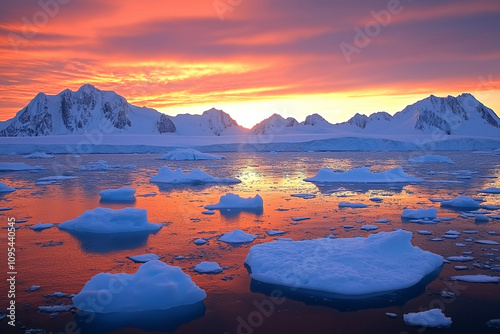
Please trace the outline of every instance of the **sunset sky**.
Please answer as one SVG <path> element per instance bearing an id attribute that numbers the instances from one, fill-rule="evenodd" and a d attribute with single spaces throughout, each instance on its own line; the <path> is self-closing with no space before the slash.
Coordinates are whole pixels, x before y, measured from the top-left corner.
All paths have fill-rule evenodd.
<path id="1" fill-rule="evenodd" d="M 274 113 L 294 117 L 301 121 L 309 114 L 319 113 L 332 123 L 344 121 L 357 112 L 370 113 L 383 110 L 393 113 L 431 94 L 444 96 L 470 92 L 486 105 L 500 114 L 500 0 L 394 0 L 386 1 L 362 0 L 348 1 L 320 0 L 108 0 L 15 0 L 0 3 L 0 120 L 10 119 L 39 92 L 55 95 L 66 88 L 77 90 L 83 83 L 92 83 L 99 89 L 116 91 L 131 103 L 151 107 L 171 115 L 182 113 L 200 113 L 212 107 L 225 110 L 240 124 L 249 127 Z"/>

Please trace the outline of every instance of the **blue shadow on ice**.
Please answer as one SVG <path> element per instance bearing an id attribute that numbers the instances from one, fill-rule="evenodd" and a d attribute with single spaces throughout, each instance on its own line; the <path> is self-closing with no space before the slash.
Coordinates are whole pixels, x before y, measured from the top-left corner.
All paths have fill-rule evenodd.
<path id="1" fill-rule="evenodd" d="M 182 325 L 203 317 L 205 314 L 206 307 L 202 301 L 194 304 L 180 306 L 165 310 L 153 310 L 133 312 L 94 313 L 84 311 L 80 311 L 76 314 L 75 319 L 79 329 L 81 329 L 81 333 L 86 333 L 99 334 L 110 333 L 119 331 L 125 333 L 132 329 L 150 332 L 174 332 Z"/>
<path id="2" fill-rule="evenodd" d="M 145 245 L 148 239 L 151 234 L 156 234 L 156 232 L 139 232 L 103 234 L 96 233 L 67 231 L 72 236 L 77 239 L 82 250 L 89 253 L 106 253 L 115 251 L 136 249 Z"/>
<path id="3" fill-rule="evenodd" d="M 363 295 L 355 296 L 335 294 L 326 292 L 306 289 L 288 287 L 284 286 L 264 283 L 251 279 L 250 291 L 257 293 L 261 293 L 268 296 L 274 296 L 272 292 L 281 291 L 285 298 L 302 302 L 307 305 L 331 307 L 343 312 L 347 312 L 375 308 L 381 308 L 395 306 L 401 306 L 410 300 L 424 293 L 427 285 L 438 277 L 443 267 L 443 265 L 425 277 L 415 285 L 405 289 L 390 291 L 383 293 L 372 295 Z"/>

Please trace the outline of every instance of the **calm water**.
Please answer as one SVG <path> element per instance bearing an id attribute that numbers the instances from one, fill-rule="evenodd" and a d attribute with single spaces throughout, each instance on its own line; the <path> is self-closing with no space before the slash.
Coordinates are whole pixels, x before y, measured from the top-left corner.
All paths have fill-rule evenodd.
<path id="1" fill-rule="evenodd" d="M 441 307 L 454 324 L 442 333 L 499 332 L 484 325 L 489 319 L 500 318 L 500 284 L 450 283 L 449 276 L 464 274 L 500 275 L 500 273 L 473 267 L 471 261 L 464 264 L 474 269 L 458 272 L 453 267 L 462 263 L 445 264 L 443 270 L 430 282 L 405 293 L 389 295 L 380 300 L 358 301 L 340 301 L 287 293 L 287 299 L 277 304 L 266 314 L 259 313 L 257 305 L 271 301 L 268 288 L 251 281 L 244 260 L 251 245 L 274 240 L 264 231 L 274 229 L 288 231 L 284 236 L 297 240 L 319 238 L 332 234 L 341 238 L 403 228 L 414 232 L 413 244 L 444 256 L 460 255 L 465 251 L 472 251 L 477 263 L 500 264 L 500 246 L 481 245 L 464 241 L 467 237 L 500 241 L 500 236 L 488 234 L 491 230 L 500 233 L 500 219 L 476 225 L 473 218 L 461 218 L 458 212 L 440 208 L 428 198 L 447 198 L 465 195 L 485 198 L 484 204 L 500 204 L 500 195 L 478 194 L 476 190 L 488 187 L 500 187 L 500 156 L 491 153 L 441 152 L 457 164 L 411 164 L 406 160 L 415 154 L 409 152 L 313 153 L 224 153 L 227 159 L 219 161 L 170 162 L 158 160 L 156 155 L 106 155 L 58 156 L 53 159 L 24 159 L 20 156 L 1 156 L 0 162 L 22 162 L 45 167 L 42 171 L 0 173 L 0 181 L 21 189 L 0 197 L 0 207 L 12 207 L 11 211 L 1 211 L 2 226 L 6 226 L 8 216 L 26 220 L 17 231 L 17 292 L 16 297 L 18 326 L 13 330 L 4 318 L 0 323 L 0 333 L 24 333 L 22 326 L 63 333 L 76 323 L 76 332 L 91 333 L 101 332 L 132 333 L 172 331 L 184 333 L 420 333 L 433 330 L 404 326 L 402 314 Z M 165 263 L 179 266 L 208 294 L 203 304 L 179 313 L 155 312 L 122 319 L 97 318 L 88 325 L 80 312 L 64 312 L 54 318 L 37 312 L 39 306 L 72 302 L 67 298 L 44 298 L 45 294 L 56 292 L 77 293 L 90 278 L 100 272 L 135 272 L 139 266 L 125 257 L 145 253 L 157 253 Z M 100 206 L 114 208 L 132 207 L 148 209 L 149 221 L 168 223 L 158 233 L 134 240 L 118 240 L 111 238 L 77 238 L 56 228 L 35 232 L 27 227 L 38 223 L 58 223 L 77 217 L 85 211 Z M 315 174 L 319 168 L 347 169 L 360 166 L 370 166 L 374 172 L 400 166 L 410 175 L 428 178 L 432 181 L 414 185 L 381 185 L 339 184 L 321 188 L 301 180 Z M 182 187 L 159 187 L 148 180 L 162 165 L 187 170 L 199 168 L 215 176 L 240 178 L 242 183 L 230 186 Z M 218 202 L 219 196 L 231 191 L 246 197 L 259 193 L 264 199 L 263 214 L 246 213 L 202 215 L 203 206 Z M 156 196 L 140 197 L 132 204 L 101 204 L 98 192 L 107 188 L 117 188 L 125 185 L 135 187 L 138 195 L 152 193 Z M 401 222 L 401 211 L 405 208 L 438 207 L 438 217 L 452 217 L 456 219 L 429 225 Z M 253 243 L 235 247 L 216 241 L 221 234 L 238 228 L 259 236 Z M 229 268 L 216 275 L 204 275 L 193 272 L 192 266 L 202 261 L 214 261 Z M 135 168 L 104 171 L 79 171 L 77 167 L 102 160 L 113 166 L 134 164 Z M 49 185 L 35 185 L 37 179 L 62 173 L 79 177 Z M 478 230 L 476 235 L 461 234 L 456 240 L 428 241 L 451 229 L 459 231 Z M 374 232 L 360 231 L 361 222 L 371 224 L 382 217 L 390 220 Z M 340 201 L 364 202 L 370 206 L 364 209 L 337 208 Z M 0 310 L 7 307 L 7 287 L 3 278 L 0 284 Z M 0 262 L 5 269 L 7 230 L 1 229 L 2 249 Z M 443 289 L 456 292 L 457 298 L 445 300 L 438 295 Z M 206 245 L 196 246 L 193 239 L 211 237 Z M 306 199 L 290 196 L 299 193 L 314 194 L 316 198 Z M 305 216 L 311 220 L 293 222 L 290 217 Z M 431 230 L 433 236 L 419 235 L 416 230 Z M 41 285 L 41 290 L 26 292 L 30 285 Z M 375 196 L 383 198 L 383 203 L 374 203 L 368 199 Z M 399 314 L 395 320 L 386 316 L 386 311 Z M 458 247 L 455 243 L 465 243 L 466 247 Z M 500 215 L 500 209 L 490 213 Z M 354 225 L 350 230 L 343 225 Z M 176 261 L 175 256 L 186 257 Z M 227 275 L 233 279 L 222 280 Z"/>

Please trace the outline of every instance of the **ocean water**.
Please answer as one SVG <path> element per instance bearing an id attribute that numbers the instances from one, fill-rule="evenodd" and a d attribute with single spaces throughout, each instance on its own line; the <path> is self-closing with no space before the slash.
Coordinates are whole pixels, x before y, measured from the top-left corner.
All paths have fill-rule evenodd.
<path id="1" fill-rule="evenodd" d="M 45 167 L 39 171 L 0 172 L 0 181 L 17 188 L 15 192 L 0 195 L 0 207 L 12 209 L 0 212 L 1 226 L 7 226 L 9 216 L 23 221 L 16 233 L 16 328 L 7 325 L 8 318 L 0 321 L 0 333 L 23 333 L 26 328 L 38 328 L 57 333 L 162 333 L 420 333 L 433 330 L 406 326 L 402 314 L 440 307 L 454 323 L 442 333 L 497 332 L 484 324 L 489 320 L 500 317 L 500 284 L 450 282 L 450 275 L 481 274 L 500 276 L 499 272 L 477 267 L 472 264 L 500 265 L 500 246 L 478 244 L 464 239 L 500 241 L 500 220 L 494 219 L 478 224 L 473 217 L 462 217 L 459 211 L 442 208 L 428 198 L 451 198 L 464 195 L 482 199 L 481 204 L 500 205 L 500 195 L 478 193 L 479 188 L 500 187 L 500 157 L 491 152 L 438 152 L 454 160 L 455 164 L 409 163 L 407 159 L 420 154 L 409 152 L 291 152 L 278 154 L 238 152 L 221 154 L 227 159 L 212 161 L 162 161 L 154 154 L 92 155 L 57 155 L 52 159 L 25 159 L 17 155 L 0 156 L 0 162 L 21 162 Z M 337 299 L 319 294 L 280 290 L 286 296 L 278 302 L 270 297 L 273 288 L 251 280 L 243 261 L 252 245 L 275 240 L 265 232 L 272 229 L 286 231 L 285 237 L 295 240 L 321 238 L 334 234 L 336 238 L 365 237 L 370 234 L 400 228 L 414 232 L 412 244 L 446 257 L 471 251 L 475 261 L 460 263 L 446 263 L 441 271 L 412 289 L 360 300 Z M 38 312 L 39 305 L 71 304 L 70 298 L 43 297 L 53 292 L 78 293 L 90 278 L 100 272 L 133 273 L 140 267 L 126 256 L 155 252 L 165 263 L 181 267 L 208 296 L 202 304 L 176 310 L 138 313 L 133 316 L 103 315 L 90 318 L 80 311 L 63 312 L 53 317 Z M 78 217 L 85 211 L 97 207 L 121 208 L 130 207 L 147 209 L 149 221 L 166 223 L 160 231 L 153 234 L 122 238 L 116 236 L 72 235 L 56 227 L 38 232 L 28 228 L 39 222 L 56 224 Z M 425 182 L 414 184 L 372 184 L 346 183 L 321 186 L 302 181 L 324 167 L 344 170 L 367 165 L 375 172 L 401 166 L 410 175 L 424 178 Z M 150 177 L 163 165 L 188 171 L 198 168 L 214 176 L 239 178 L 242 183 L 231 185 L 161 186 L 150 182 Z M 205 205 L 217 203 L 220 196 L 230 192 L 246 197 L 260 194 L 264 200 L 263 212 L 217 212 L 211 216 L 202 214 Z M 421 224 L 401 221 L 403 208 L 437 207 L 439 217 L 454 218 L 434 224 Z M 100 203 L 99 190 L 131 186 L 137 190 L 136 195 L 155 194 L 150 196 L 138 196 L 134 203 L 124 204 Z M 253 243 L 235 246 L 218 241 L 219 236 L 236 228 L 259 236 Z M 193 266 L 202 261 L 214 261 L 227 268 L 221 274 L 205 275 L 194 272 Z M 7 278 L 7 230 L 1 228 L 0 233 L 3 276 Z M 103 160 L 117 168 L 103 171 L 80 170 L 79 166 L 85 166 Z M 36 184 L 39 178 L 64 174 L 78 177 L 45 185 Z M 0 310 L 6 310 L 8 303 L 6 278 L 0 281 Z M 338 202 L 364 202 L 369 208 L 338 208 Z M 457 239 L 429 240 L 443 236 L 448 229 L 463 232 Z M 378 225 L 380 229 L 368 232 L 359 229 L 364 224 Z M 453 291 L 457 296 L 449 299 L 440 297 L 441 290 Z M 210 238 L 205 245 L 197 246 L 192 241 L 198 238 Z M 467 265 L 468 271 L 456 271 L 454 265 Z M 418 234 L 417 230 L 432 230 L 432 236 Z M 42 286 L 38 291 L 24 291 L 33 285 Z M 291 196 L 295 194 L 311 194 L 311 199 Z M 295 222 L 290 218 L 299 216 L 311 219 Z M 373 197 L 383 198 L 381 203 L 369 201 Z M 386 311 L 398 314 L 394 319 L 387 316 Z M 490 210 L 490 215 L 500 215 L 500 210 Z M 374 223 L 379 219 L 388 219 L 389 223 Z M 477 230 L 476 234 L 463 234 L 468 230 Z"/>

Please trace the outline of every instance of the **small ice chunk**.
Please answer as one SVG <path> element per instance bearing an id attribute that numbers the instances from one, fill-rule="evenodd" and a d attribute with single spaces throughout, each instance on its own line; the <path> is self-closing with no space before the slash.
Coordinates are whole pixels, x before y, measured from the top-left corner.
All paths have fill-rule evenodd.
<path id="1" fill-rule="evenodd" d="M 390 221 L 387 219 L 379 219 L 374 222 L 376 223 L 387 223 Z"/>
<path id="2" fill-rule="evenodd" d="M 475 275 L 462 275 L 454 276 L 450 277 L 451 280 L 455 280 L 474 283 L 499 283 L 500 281 L 500 277 L 496 276 L 492 276 L 481 274 L 477 274 Z"/>
<path id="3" fill-rule="evenodd" d="M 339 208 L 347 207 L 354 208 L 365 208 L 369 206 L 363 203 L 345 202 L 341 202 L 338 204 Z"/>
<path id="4" fill-rule="evenodd" d="M 180 168 L 175 171 L 171 170 L 168 166 L 162 166 L 157 175 L 151 175 L 151 182 L 157 183 L 180 184 L 192 184 L 215 183 L 224 183 L 229 184 L 238 183 L 242 182 L 238 179 L 232 178 L 222 178 L 214 177 L 206 173 L 199 169 L 195 169 L 189 173 L 184 173 Z"/>
<path id="5" fill-rule="evenodd" d="M 500 194 L 500 188 L 494 187 L 489 187 L 489 188 L 477 190 L 477 192 L 483 193 L 494 194 Z"/>
<path id="6" fill-rule="evenodd" d="M 500 245 L 500 243 L 495 241 L 489 240 L 476 240 L 475 242 L 479 244 L 494 245 Z"/>
<path id="7" fill-rule="evenodd" d="M 255 235 L 249 233 L 245 233 L 245 232 L 239 229 L 234 229 L 233 232 L 227 232 L 217 240 L 228 243 L 249 243 L 253 241 L 257 238 Z"/>
<path id="8" fill-rule="evenodd" d="M 449 231 L 445 232 L 445 234 L 450 235 L 460 235 L 461 233 L 455 230 L 447 230 Z"/>
<path id="9" fill-rule="evenodd" d="M 416 232 L 422 235 L 431 235 L 432 233 L 432 231 L 424 230 L 419 230 Z"/>
<path id="10" fill-rule="evenodd" d="M 469 268 L 466 266 L 454 266 L 454 269 L 457 270 L 466 270 Z"/>
<path id="11" fill-rule="evenodd" d="M 207 215 L 211 215 L 215 214 L 215 211 L 211 210 L 206 210 L 202 211 L 202 214 Z"/>
<path id="12" fill-rule="evenodd" d="M 11 192 L 15 191 L 16 189 L 12 187 L 8 186 L 4 183 L 0 182 L 0 193 Z"/>
<path id="13" fill-rule="evenodd" d="M 454 164 L 454 162 L 449 158 L 445 156 L 437 155 L 424 155 L 417 157 L 411 158 L 408 160 L 409 162 L 420 163 L 445 163 Z"/>
<path id="14" fill-rule="evenodd" d="M 41 286 L 37 285 L 33 285 L 29 287 L 24 291 L 35 291 L 40 290 Z"/>
<path id="15" fill-rule="evenodd" d="M 485 324 L 489 327 L 492 328 L 500 329 L 500 319 L 492 319 L 490 320 Z"/>
<path id="16" fill-rule="evenodd" d="M 286 233 L 286 231 L 273 230 L 269 230 L 265 232 L 270 236 L 275 236 L 282 235 Z"/>
<path id="17" fill-rule="evenodd" d="M 149 254 L 145 254 L 133 256 L 128 256 L 126 257 L 136 263 L 144 263 L 149 261 L 158 260 L 162 258 L 157 255 L 153 253 L 147 253 Z"/>
<path id="18" fill-rule="evenodd" d="M 60 304 L 62 305 L 44 306 L 39 306 L 38 309 L 40 313 L 55 313 L 66 312 L 70 311 L 76 307 L 74 305 L 70 305 Z"/>
<path id="19" fill-rule="evenodd" d="M 39 231 L 50 228 L 54 226 L 56 226 L 52 223 L 43 223 L 39 222 L 35 225 L 30 227 L 30 229 L 37 231 Z"/>
<path id="20" fill-rule="evenodd" d="M 385 313 L 388 317 L 395 318 L 397 317 L 397 314 L 395 313 L 387 312 Z"/>
<path id="21" fill-rule="evenodd" d="M 195 239 L 194 242 L 196 245 L 202 245 L 206 244 L 207 240 L 199 238 L 197 239 Z"/>
<path id="22" fill-rule="evenodd" d="M 374 225 L 364 225 L 360 227 L 361 230 L 370 231 L 379 229 L 379 227 Z"/>
<path id="23" fill-rule="evenodd" d="M 217 263 L 215 262 L 202 262 L 198 264 L 193 267 L 196 272 L 210 274 L 215 274 L 219 273 L 223 271 L 222 267 Z"/>
<path id="24" fill-rule="evenodd" d="M 405 219 L 422 219 L 426 218 L 431 219 L 435 218 L 437 214 L 437 209 L 433 208 L 429 208 L 427 209 L 418 209 L 414 210 L 410 209 L 404 209 L 402 214 L 402 218 Z"/>
<path id="25" fill-rule="evenodd" d="M 69 294 L 60 292 L 58 291 L 59 292 L 55 292 L 50 294 L 44 295 L 44 297 L 49 298 L 53 297 L 60 298 L 69 297 Z"/>
<path id="26" fill-rule="evenodd" d="M 186 160 L 215 160 L 224 159 L 224 156 L 215 155 L 207 153 L 203 153 L 197 150 L 190 148 L 179 148 L 171 151 L 165 154 L 160 157 L 161 160 L 171 160 L 175 161 Z"/>
<path id="27" fill-rule="evenodd" d="M 451 318 L 445 316 L 441 309 L 436 308 L 426 311 L 421 312 L 404 314 L 404 320 L 405 324 L 413 326 L 430 327 L 438 328 L 449 327 L 451 326 L 452 322 Z"/>
<path id="28" fill-rule="evenodd" d="M 485 215 L 481 215 L 482 214 L 478 215 L 475 215 L 475 223 L 484 223 L 489 221 L 489 217 Z"/>
<path id="29" fill-rule="evenodd" d="M 131 202 L 135 201 L 135 195 L 136 191 L 134 188 L 128 187 L 121 187 L 123 188 L 113 189 L 109 189 L 103 190 L 99 192 L 101 199 L 101 201 L 112 202 Z"/>
<path id="30" fill-rule="evenodd" d="M 291 219 L 294 221 L 299 221 L 308 220 L 311 218 L 309 217 L 292 217 Z"/>
<path id="31" fill-rule="evenodd" d="M 446 260 L 450 261 L 465 262 L 474 260 L 474 257 L 466 256 L 448 256 L 450 257 L 446 257 Z"/>
<path id="32" fill-rule="evenodd" d="M 446 291 L 442 290 L 444 291 L 441 291 L 441 297 L 447 298 L 451 298 L 455 297 L 455 294 L 452 292 Z"/>
<path id="33" fill-rule="evenodd" d="M 368 199 L 371 201 L 376 202 L 378 203 L 383 201 L 383 199 L 379 197 L 373 197 Z"/>
<path id="34" fill-rule="evenodd" d="M 292 194 L 289 196 L 293 197 L 297 197 L 305 199 L 312 199 L 316 197 L 316 195 L 312 194 L 302 193 L 298 193 L 300 194 Z"/>

